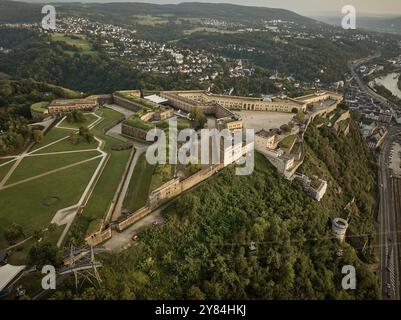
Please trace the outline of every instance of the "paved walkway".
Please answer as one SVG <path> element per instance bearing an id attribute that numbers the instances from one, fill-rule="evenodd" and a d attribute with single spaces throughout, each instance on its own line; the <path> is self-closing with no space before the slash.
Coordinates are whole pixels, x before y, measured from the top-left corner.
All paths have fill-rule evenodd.
<path id="1" fill-rule="evenodd" d="M 114 251 L 121 251 L 128 248 L 133 244 L 132 237 L 137 234 L 143 229 L 148 227 L 152 227 L 153 222 L 157 221 L 160 223 L 164 223 L 164 221 L 160 214 L 163 209 L 158 209 L 140 220 L 125 230 L 119 233 L 117 232 L 113 232 L 112 238 L 107 241 L 104 245 L 106 249 Z"/>
<path id="2" fill-rule="evenodd" d="M 4 177 L 0 183 L 0 190 L 2 190 L 9 179 L 13 173 L 19 165 L 24 158 L 29 152 L 29 151 L 35 143 L 36 142 L 33 142 L 28 145 L 28 146 L 24 151 L 23 153 L 16 157 L 16 161 Z"/>

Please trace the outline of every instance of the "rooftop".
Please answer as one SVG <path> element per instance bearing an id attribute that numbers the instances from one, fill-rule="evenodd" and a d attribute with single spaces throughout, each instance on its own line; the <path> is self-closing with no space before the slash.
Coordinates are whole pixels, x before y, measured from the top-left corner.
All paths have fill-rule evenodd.
<path id="1" fill-rule="evenodd" d="M 2 291 L 21 271 L 25 269 L 25 266 L 13 266 L 9 264 L 8 264 L 1 267 L 0 268 L 0 291 Z"/>
<path id="2" fill-rule="evenodd" d="M 168 100 L 161 97 L 157 95 L 153 94 L 154 95 L 150 95 L 143 98 L 147 100 L 148 100 L 154 103 L 160 104 L 168 102 Z"/>
<path id="3" fill-rule="evenodd" d="M 82 104 L 93 103 L 95 99 L 94 98 L 88 99 L 89 98 L 86 98 L 82 99 L 57 99 L 52 101 L 49 105 L 49 107 L 54 106 L 61 106 L 75 104 Z"/>

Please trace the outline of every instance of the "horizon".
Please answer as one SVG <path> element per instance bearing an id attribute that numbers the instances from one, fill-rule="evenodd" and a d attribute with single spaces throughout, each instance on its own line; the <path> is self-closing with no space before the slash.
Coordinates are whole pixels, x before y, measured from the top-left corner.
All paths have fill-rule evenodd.
<path id="1" fill-rule="evenodd" d="M 359 13 L 364 16 L 401 16 L 401 2 L 394 4 L 394 0 L 383 0 L 379 3 L 374 0 L 335 0 L 325 4 L 324 10 L 321 10 L 322 6 L 320 0 L 305 0 L 301 2 L 292 0 L 142 0 L 138 1 L 126 0 L 55 0 L 50 1 L 44 0 L 11 0 L 19 2 L 40 3 L 121 3 L 144 3 L 164 5 L 171 4 L 177 4 L 189 2 L 196 3 L 225 4 L 229 4 L 247 6 L 263 7 L 289 10 L 302 15 L 311 16 L 332 16 L 341 15 L 341 8 L 345 5 L 354 5 Z"/>

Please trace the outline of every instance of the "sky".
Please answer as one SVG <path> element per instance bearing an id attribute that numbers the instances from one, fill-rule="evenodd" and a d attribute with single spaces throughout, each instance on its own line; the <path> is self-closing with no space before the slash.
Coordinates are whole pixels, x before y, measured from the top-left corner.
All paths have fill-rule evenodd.
<path id="1" fill-rule="evenodd" d="M 359 13 L 374 15 L 390 14 L 393 15 L 401 15 L 401 0 L 141 0 L 137 1 L 127 0 L 46 0 L 24 0 L 28 2 L 144 2 L 164 4 L 170 3 L 191 2 L 204 2 L 227 3 L 231 3 L 243 5 L 259 6 L 263 6 L 275 8 L 282 8 L 291 10 L 304 15 L 312 15 L 324 13 L 337 14 L 341 14 L 341 8 L 345 5 L 353 5 Z"/>

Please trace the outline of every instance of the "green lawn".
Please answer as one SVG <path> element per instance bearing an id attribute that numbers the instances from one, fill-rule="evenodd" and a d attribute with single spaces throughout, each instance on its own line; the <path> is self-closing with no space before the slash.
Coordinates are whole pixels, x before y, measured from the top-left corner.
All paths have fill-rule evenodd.
<path id="1" fill-rule="evenodd" d="M 41 101 L 43 102 L 39 102 L 31 105 L 31 110 L 41 113 L 43 113 L 46 109 L 46 108 L 49 103 L 48 101 Z"/>
<path id="2" fill-rule="evenodd" d="M 89 217 L 94 218 L 103 218 L 115 193 L 127 163 L 130 152 L 130 150 L 120 151 L 112 152 L 111 155 L 103 172 L 97 183 L 95 188 L 87 204 L 84 209 L 83 213 Z"/>
<path id="3" fill-rule="evenodd" d="M 43 173 L 87 159 L 91 158 L 95 156 L 100 155 L 100 153 L 96 151 L 91 151 L 89 152 L 76 153 L 64 154 L 59 154 L 42 156 L 28 157 L 24 158 L 8 180 L 6 184 L 11 184 Z M 62 175 L 65 173 L 62 171 L 58 174 Z"/>
<path id="4" fill-rule="evenodd" d="M 151 182 L 150 191 L 152 191 L 158 188 L 173 178 L 174 168 L 174 167 L 175 166 L 166 164 L 167 165 L 160 165 L 156 166 L 152 177 Z"/>
<path id="5" fill-rule="evenodd" d="M 124 208 L 134 211 L 140 208 L 146 204 L 148 198 L 152 177 L 155 167 L 156 166 L 148 164 L 146 159 L 146 155 L 144 152 L 139 158 L 135 168 L 132 176 L 124 203 Z"/>
<path id="6" fill-rule="evenodd" d="M 79 150 L 92 149 L 96 149 L 98 144 L 97 141 L 90 143 L 84 140 L 82 141 L 77 144 L 73 144 L 71 143 L 69 138 L 67 138 L 57 143 L 43 149 L 37 152 L 38 153 L 48 153 L 53 152 L 72 151 Z"/>
<path id="7" fill-rule="evenodd" d="M 35 144 L 31 150 L 31 151 L 36 150 L 50 143 L 65 137 L 68 137 L 70 132 L 69 130 L 60 129 L 56 128 L 53 128 L 44 136 L 43 140 L 39 143 Z M 44 152 L 48 152 L 48 148 L 46 148 L 42 151 L 41 149 L 40 153 Z"/>
<path id="8" fill-rule="evenodd" d="M 126 124 L 133 127 L 147 131 L 148 131 L 155 127 L 154 126 L 144 121 L 143 121 L 136 116 L 134 115 L 124 121 L 124 124 Z"/>
<path id="9" fill-rule="evenodd" d="M 51 221 L 57 210 L 67 207 L 77 203 L 95 170 L 99 162 L 99 159 L 65 170 L 62 174 L 56 173 L 12 187 L 0 191 L 0 242 L 2 241 L 5 228 L 12 223 L 16 223 L 22 225 L 26 234 L 29 235 L 34 231 L 46 227 Z"/>
<path id="10" fill-rule="evenodd" d="M 280 140 L 279 146 L 284 148 L 288 149 L 292 146 L 294 142 L 297 137 L 296 135 L 289 135 L 281 141 Z"/>
<path id="11" fill-rule="evenodd" d="M 72 129 L 78 129 L 81 127 L 87 127 L 97 120 L 98 118 L 92 114 L 84 114 L 85 121 L 81 122 L 68 122 L 67 119 L 64 119 L 59 125 L 60 127 Z"/>
<path id="12" fill-rule="evenodd" d="M 52 41 L 59 41 L 67 43 L 69 45 L 74 46 L 80 49 L 82 53 L 94 55 L 96 52 L 92 50 L 92 46 L 88 40 L 87 39 L 85 35 L 67 35 L 63 33 L 52 33 L 51 36 Z M 66 50 L 67 53 L 73 54 L 76 52 L 72 51 Z"/>
<path id="13" fill-rule="evenodd" d="M 57 210 L 73 205 L 79 200 L 100 160 L 98 159 L 90 162 L 5 189 L 0 192 L 0 248 L 3 241 L 2 236 L 6 227 L 14 222 L 23 225 L 27 236 L 35 230 L 47 227 Z M 94 135 L 105 142 L 104 150 L 111 156 L 84 210 L 84 214 L 98 218 L 103 217 L 114 195 L 128 160 L 131 150 L 117 151 L 112 151 L 110 147 L 123 143 L 118 140 L 103 134 L 103 128 L 122 117 L 120 113 L 108 108 L 103 108 L 96 113 L 105 118 L 91 130 Z M 99 154 L 96 150 L 89 152 L 51 155 L 31 157 L 24 159 L 11 177 L 10 183 L 95 156 Z M 67 138 L 37 152 L 42 153 L 96 148 L 97 144 L 90 144 L 83 142 L 77 145 L 72 145 Z M 68 136 L 71 130 L 52 128 L 45 136 L 42 142 L 34 146 L 33 151 L 59 139 Z M 6 172 L 12 164 L 0 167 L 0 175 Z"/>
<path id="14" fill-rule="evenodd" d="M 159 24 L 164 24 L 168 23 L 168 20 L 160 17 L 148 15 L 136 15 L 135 18 L 135 22 L 140 25 L 149 26 L 155 26 Z"/>
<path id="15" fill-rule="evenodd" d="M 83 211 L 83 214 L 92 218 L 102 218 L 106 212 L 116 191 L 121 178 L 125 169 L 131 150 L 117 151 L 111 150 L 111 146 L 123 143 L 122 142 L 104 134 L 103 129 L 110 123 L 121 117 L 120 113 L 108 108 L 103 108 L 97 113 L 105 119 L 91 130 L 96 136 L 106 142 L 104 150 L 111 155 L 101 176 L 98 181 L 92 194 L 88 202 Z"/>
<path id="16" fill-rule="evenodd" d="M 81 141 L 80 143 L 75 145 L 70 142 L 69 138 L 68 138 L 40 150 L 36 153 L 44 153 L 55 152 L 68 151 L 88 149 L 97 149 L 97 142 L 93 143 L 89 143 L 85 141 Z M 54 128 L 49 132 L 47 133 L 41 143 L 35 145 L 32 149 L 32 151 L 36 150 L 39 148 L 49 144 L 61 138 L 68 137 L 72 131 L 67 129 Z"/>
<path id="17" fill-rule="evenodd" d="M 15 161 L 12 162 L 5 165 L 0 166 L 0 181 L 2 181 L 2 180 L 6 174 L 7 174 L 9 170 L 15 162 Z"/>

